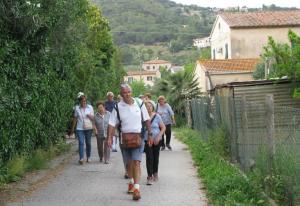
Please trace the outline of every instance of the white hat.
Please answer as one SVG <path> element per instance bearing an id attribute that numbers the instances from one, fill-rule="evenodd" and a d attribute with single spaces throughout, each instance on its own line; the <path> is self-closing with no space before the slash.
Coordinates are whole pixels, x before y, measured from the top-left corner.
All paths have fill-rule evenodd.
<path id="1" fill-rule="evenodd" d="M 84 93 L 83 92 L 79 92 L 77 95 L 77 97 L 78 99 L 82 97 L 83 95 L 84 97 Z"/>
<path id="2" fill-rule="evenodd" d="M 108 93 L 107 91 L 107 96 L 114 96 L 113 92 L 109 91 Z"/>

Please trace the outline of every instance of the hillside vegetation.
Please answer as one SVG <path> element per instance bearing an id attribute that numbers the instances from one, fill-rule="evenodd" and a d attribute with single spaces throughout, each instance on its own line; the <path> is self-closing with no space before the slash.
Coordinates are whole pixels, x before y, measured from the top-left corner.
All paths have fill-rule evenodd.
<path id="1" fill-rule="evenodd" d="M 173 64 L 182 65 L 188 62 L 196 60 L 199 56 L 199 51 L 192 47 L 193 39 L 203 37 L 209 36 L 216 14 L 209 8 L 205 8 L 194 6 L 186 6 L 166 0 L 92 0 L 102 11 L 104 16 L 109 20 L 110 26 L 114 41 L 119 47 L 120 52 L 122 59 L 122 63 L 128 68 L 137 68 L 141 62 L 157 58 L 164 59 L 172 62 Z"/>
<path id="2" fill-rule="evenodd" d="M 208 8 L 203 8 L 195 6 L 185 6 L 166 0 L 92 0 L 98 5 L 99 5 L 103 13 L 109 20 L 114 37 L 115 42 L 119 45 L 126 44 L 143 44 L 148 45 L 160 42 L 169 42 L 172 40 L 179 40 L 188 44 L 191 45 L 191 39 L 208 36 L 215 18 L 215 14 Z"/>

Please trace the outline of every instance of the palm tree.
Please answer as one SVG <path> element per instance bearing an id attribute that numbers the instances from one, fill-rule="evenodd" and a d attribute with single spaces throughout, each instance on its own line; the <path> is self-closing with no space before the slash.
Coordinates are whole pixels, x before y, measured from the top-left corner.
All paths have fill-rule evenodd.
<path id="1" fill-rule="evenodd" d="M 186 68 L 184 71 L 181 71 L 173 74 L 169 73 L 168 74 L 164 74 L 163 78 L 157 81 L 154 87 L 154 92 L 159 95 L 165 95 L 168 101 L 172 107 L 175 113 L 180 116 L 183 117 L 185 116 L 185 102 L 190 99 L 199 97 L 201 93 L 198 84 L 197 80 L 195 77 L 194 73 L 194 69 L 190 71 L 189 72 Z"/>

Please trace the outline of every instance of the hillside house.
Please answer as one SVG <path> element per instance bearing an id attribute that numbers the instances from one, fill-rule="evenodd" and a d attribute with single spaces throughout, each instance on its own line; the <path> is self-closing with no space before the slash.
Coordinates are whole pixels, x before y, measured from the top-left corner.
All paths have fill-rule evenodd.
<path id="1" fill-rule="evenodd" d="M 143 63 L 142 66 L 143 70 L 146 71 L 158 71 L 160 67 L 163 67 L 167 69 L 168 70 L 170 69 L 172 65 L 171 62 L 163 60 L 156 59 L 154 60 L 148 61 Z"/>
<path id="2" fill-rule="evenodd" d="M 153 86 L 156 79 L 161 78 L 161 74 L 158 69 L 157 71 L 128 71 L 126 76 L 124 76 L 124 82 L 129 84 L 133 82 L 134 81 L 142 81 L 146 84 L 144 85 Z"/>
<path id="3" fill-rule="evenodd" d="M 204 37 L 206 38 L 201 38 L 193 39 L 193 46 L 194 46 L 199 49 L 203 48 L 210 47 L 210 38 L 208 37 Z"/>
<path id="4" fill-rule="evenodd" d="M 248 12 L 223 12 L 218 15 L 215 21 L 210 35 L 211 43 L 211 55 L 212 59 L 225 59 L 248 58 L 258 58 L 263 51 L 263 47 L 267 44 L 269 35 L 271 36 L 277 41 L 283 43 L 288 42 L 288 29 L 292 29 L 295 33 L 300 34 L 300 10 L 293 10 L 291 11 L 270 11 Z"/>
<path id="5" fill-rule="evenodd" d="M 198 80 L 201 92 L 205 95 L 209 95 L 214 89 L 216 85 L 227 84 L 225 83 L 234 82 L 249 81 L 253 80 L 252 74 L 255 69 L 256 65 L 259 63 L 259 59 L 229 59 L 225 60 L 199 60 L 196 65 L 195 76 Z"/>

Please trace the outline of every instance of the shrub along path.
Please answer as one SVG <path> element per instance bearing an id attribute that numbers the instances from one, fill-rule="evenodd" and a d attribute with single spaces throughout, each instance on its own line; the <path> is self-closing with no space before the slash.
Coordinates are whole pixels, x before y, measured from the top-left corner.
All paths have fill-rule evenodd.
<path id="1" fill-rule="evenodd" d="M 124 171 L 120 150 L 116 153 L 111 153 L 111 162 L 107 165 L 99 162 L 97 155 L 95 138 L 93 138 L 92 159 L 92 163 L 87 163 L 82 166 L 78 165 L 77 161 L 78 157 L 74 155 L 68 166 L 63 170 L 46 185 L 43 186 L 28 197 L 19 201 L 7 205 L 14 206 L 22 205 L 39 206 L 41 205 L 46 206 L 70 205 L 74 206 L 79 205 L 88 205 L 86 206 L 100 205 L 121 206 L 132 205 L 131 196 L 126 193 L 127 185 L 127 180 L 123 179 Z M 146 185 L 145 155 L 142 163 L 143 167 L 142 169 L 141 190 L 142 198 L 139 202 L 139 205 L 147 206 L 158 205 L 162 206 L 166 205 L 179 206 L 206 206 L 207 202 L 206 198 L 196 174 L 196 170 L 193 165 L 191 156 L 184 145 L 175 139 L 172 140 L 173 151 L 162 151 L 160 156 L 159 177 L 159 181 L 150 187 Z"/>

